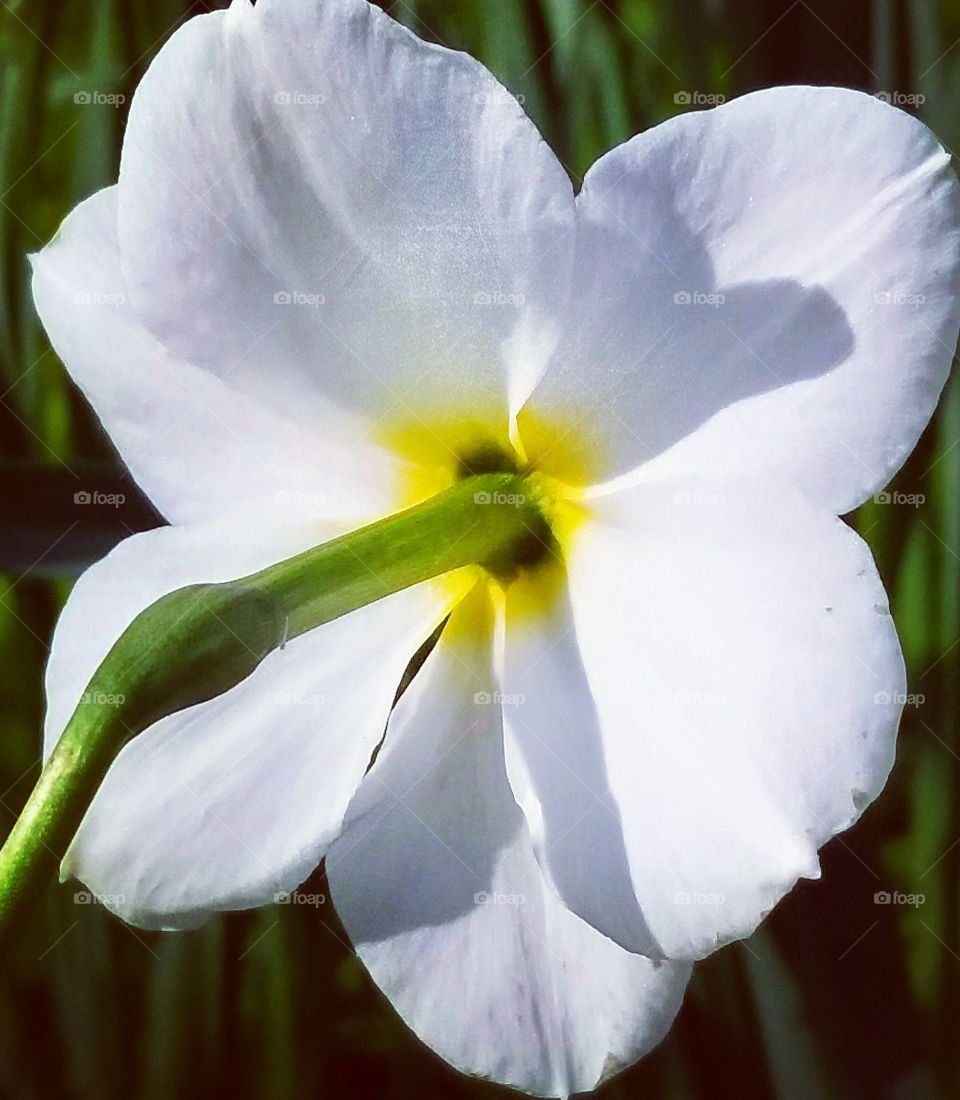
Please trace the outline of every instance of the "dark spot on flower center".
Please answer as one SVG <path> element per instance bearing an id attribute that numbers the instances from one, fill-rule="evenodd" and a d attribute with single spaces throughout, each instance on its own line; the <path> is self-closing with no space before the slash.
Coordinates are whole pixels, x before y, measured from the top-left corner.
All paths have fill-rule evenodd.
<path id="1" fill-rule="evenodd" d="M 492 473 L 520 473 L 520 468 L 515 455 L 493 443 L 484 443 L 460 456 L 457 467 L 457 479 L 462 480 L 468 477 Z"/>
<path id="2" fill-rule="evenodd" d="M 530 522 L 526 532 L 482 564 L 485 569 L 503 584 L 507 584 L 520 574 L 560 560 L 560 547 L 544 515 L 539 515 Z M 503 448 L 494 443 L 484 443 L 460 456 L 457 465 L 457 480 L 463 480 L 472 476 L 494 473 L 507 473 L 518 474 L 531 472 L 531 467 L 522 466 L 514 452 Z M 504 494 L 502 499 L 492 499 L 483 506 L 510 508 L 525 503 L 508 494 Z"/>

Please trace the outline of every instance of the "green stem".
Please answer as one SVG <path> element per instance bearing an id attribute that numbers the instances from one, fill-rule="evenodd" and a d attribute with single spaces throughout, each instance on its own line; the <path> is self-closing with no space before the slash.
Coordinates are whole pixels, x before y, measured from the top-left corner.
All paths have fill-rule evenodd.
<path id="1" fill-rule="evenodd" d="M 163 717 L 219 695 L 249 676 L 269 652 L 308 630 L 417 583 L 475 563 L 499 570 L 515 549 L 549 537 L 532 481 L 516 473 L 491 473 L 468 478 L 427 501 L 237 581 L 189 586 L 164 596 L 135 617 L 98 667 L 51 755 L 23 811 L 0 852 L 0 931 L 58 865 L 113 760 L 127 741 Z"/>

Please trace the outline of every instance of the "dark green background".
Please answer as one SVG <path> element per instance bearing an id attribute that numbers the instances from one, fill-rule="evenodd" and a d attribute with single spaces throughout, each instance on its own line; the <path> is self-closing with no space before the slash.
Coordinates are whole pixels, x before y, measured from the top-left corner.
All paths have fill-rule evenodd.
<path id="1" fill-rule="evenodd" d="M 884 795 L 861 824 L 824 850 L 822 882 L 801 884 L 756 936 L 699 966 L 678 1023 L 657 1052 L 602 1090 L 604 1098 L 911 1098 L 960 1096 L 960 734 L 957 729 L 960 632 L 960 385 L 954 377 L 932 426 L 893 488 L 923 498 L 919 506 L 871 503 L 852 519 L 869 540 L 891 593 L 915 692 L 925 700 L 905 712 L 898 763 Z M 217 919 L 200 932 L 170 936 L 141 934 L 52 884 L 21 940 L 0 959 L 0 1095 L 17 1098 L 168 1098 L 230 1094 L 240 1097 L 492 1097 L 505 1091 L 464 1080 L 425 1051 L 384 1004 L 351 953 L 332 909 L 278 907 Z M 75 572 L 128 532 L 158 522 L 133 489 L 40 330 L 31 304 L 25 256 L 45 243 L 75 202 L 115 179 L 125 108 L 74 102 L 81 90 L 130 96 L 147 63 L 174 26 L 205 6 L 174 0 L 0 0 L 0 660 L 0 833 L 11 824 L 36 775 L 46 643 Z M 924 98 L 918 109 L 949 148 L 960 144 L 960 7 L 955 0 L 779 0 L 537 0 L 468 0 L 459 4 L 408 0 L 389 9 L 423 35 L 472 52 L 519 96 L 576 180 L 602 151 L 681 109 L 680 91 L 729 96 L 778 82 L 833 83 Z M 96 485 L 127 494 L 123 508 L 80 509 L 72 501 L 97 464 Z M 877 891 L 923 894 L 917 907 L 876 905 Z M 325 890 L 320 877 L 303 891 Z"/>

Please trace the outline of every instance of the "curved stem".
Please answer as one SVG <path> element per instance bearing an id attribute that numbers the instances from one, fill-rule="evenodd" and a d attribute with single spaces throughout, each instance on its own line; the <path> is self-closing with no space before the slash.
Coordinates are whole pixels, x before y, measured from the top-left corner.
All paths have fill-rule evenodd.
<path id="1" fill-rule="evenodd" d="M 544 536 L 545 525 L 533 482 L 518 473 L 495 473 L 470 477 L 425 502 L 231 583 L 192 585 L 166 595 L 136 616 L 98 667 L 44 767 L 24 809 L 0 851 L 0 933 L 33 889 L 42 883 L 58 865 L 113 760 L 126 742 L 162 717 L 217 696 L 249 676 L 268 653 L 298 635 L 395 592 L 464 566 L 504 561 L 514 547 Z"/>

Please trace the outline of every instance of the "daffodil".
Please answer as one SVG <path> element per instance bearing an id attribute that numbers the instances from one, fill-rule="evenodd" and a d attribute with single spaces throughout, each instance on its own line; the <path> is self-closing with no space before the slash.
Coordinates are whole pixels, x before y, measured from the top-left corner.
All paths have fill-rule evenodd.
<path id="1" fill-rule="evenodd" d="M 148 928 L 189 928 L 215 911 L 273 903 L 325 862 L 333 902 L 371 976 L 422 1040 L 460 1069 L 550 1097 L 588 1089 L 659 1042 L 677 1010 L 692 961 L 751 930 L 799 878 L 818 875 L 818 849 L 880 793 L 892 764 L 905 672 L 886 596 L 866 544 L 839 518 L 886 484 L 918 440 L 947 377 L 959 325 L 957 185 L 947 155 L 919 121 L 866 95 L 836 88 L 781 87 L 670 120 L 606 154 L 578 190 L 515 100 L 471 57 L 425 43 L 362 0 L 235 0 L 229 10 L 191 19 L 161 50 L 131 104 L 118 183 L 82 203 L 34 262 L 36 304 L 52 341 L 133 475 L 171 525 L 129 538 L 79 579 L 56 630 L 47 677 L 49 753 L 101 660 L 136 614 L 166 591 L 243 576 L 487 472 L 515 474 L 516 494 L 489 494 L 477 507 L 533 507 L 537 522 L 499 558 L 403 589 L 294 638 L 227 693 L 158 721 L 122 750 L 84 819 L 64 867 L 126 920 Z M 413 654 L 442 626 L 438 640 L 395 705 L 398 686 Z"/>

